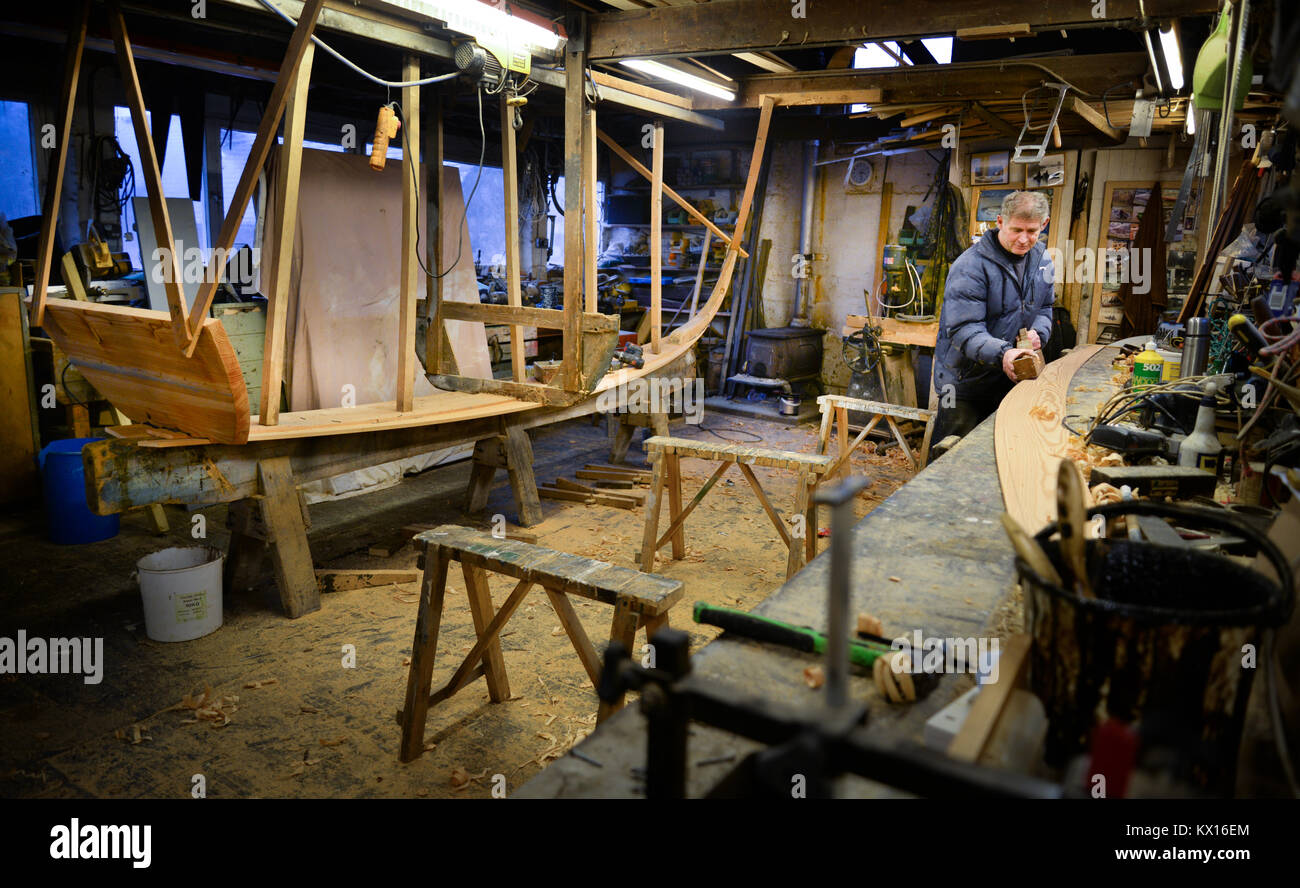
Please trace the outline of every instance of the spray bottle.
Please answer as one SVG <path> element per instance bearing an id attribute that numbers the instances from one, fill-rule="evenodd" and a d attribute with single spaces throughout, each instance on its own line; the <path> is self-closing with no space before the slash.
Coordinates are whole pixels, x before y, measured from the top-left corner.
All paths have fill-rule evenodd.
<path id="1" fill-rule="evenodd" d="M 1217 385 L 1211 381 L 1205 385 L 1204 394 L 1198 409 L 1194 430 L 1180 445 L 1178 461 L 1178 465 L 1194 467 L 1213 473 L 1217 473 L 1221 450 L 1221 445 L 1215 431 L 1215 417 Z"/>

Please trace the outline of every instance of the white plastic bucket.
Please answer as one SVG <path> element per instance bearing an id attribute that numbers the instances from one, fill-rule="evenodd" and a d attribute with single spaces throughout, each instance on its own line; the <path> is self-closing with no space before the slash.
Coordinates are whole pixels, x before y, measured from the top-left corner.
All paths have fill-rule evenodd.
<path id="1" fill-rule="evenodd" d="M 189 641 L 209 634 L 222 626 L 223 553 L 211 547 L 172 547 L 139 559 L 137 566 L 143 602 L 146 633 L 150 639 L 163 642 Z"/>

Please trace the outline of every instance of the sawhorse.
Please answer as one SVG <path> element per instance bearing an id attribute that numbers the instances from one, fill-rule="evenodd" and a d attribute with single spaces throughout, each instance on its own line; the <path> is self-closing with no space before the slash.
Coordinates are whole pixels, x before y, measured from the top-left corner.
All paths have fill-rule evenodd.
<path id="1" fill-rule="evenodd" d="M 798 453 L 728 444 L 717 444 L 687 439 L 655 436 L 644 443 L 653 463 L 651 490 L 646 500 L 646 513 L 640 561 L 642 571 L 652 571 L 654 554 L 671 539 L 673 560 L 681 560 L 685 553 L 684 521 L 690 513 L 732 464 L 737 464 L 788 548 L 786 579 L 816 555 L 816 507 L 812 495 L 817 484 L 832 463 L 830 456 Z M 793 513 L 802 522 L 789 532 L 751 469 L 752 464 L 793 470 L 797 475 L 796 498 Z M 683 510 L 680 463 L 681 456 L 720 461 L 720 465 Z M 665 486 L 669 493 L 670 525 L 661 537 L 658 533 L 661 500 Z"/>
<path id="2" fill-rule="evenodd" d="M 472 514 L 481 513 L 486 507 L 497 468 L 506 468 L 514 498 L 518 524 L 523 527 L 539 524 L 543 519 L 533 468 L 533 453 L 527 431 L 515 425 L 506 425 L 502 433 L 476 442 L 473 455 L 473 465 L 466 495 L 466 512 Z"/>
<path id="3" fill-rule="evenodd" d="M 912 468 L 917 471 L 928 463 L 931 432 L 937 410 L 902 406 L 839 395 L 821 395 L 817 400 L 821 413 L 818 447 L 818 454 L 827 454 L 832 425 L 837 426 L 838 454 L 827 475 L 835 475 L 848 468 L 850 455 L 883 418 Z M 897 424 L 896 419 L 905 419 L 924 423 L 925 430 L 919 465 Z M 869 415 L 870 419 L 850 445 L 848 411 L 862 412 Z"/>
<path id="4" fill-rule="evenodd" d="M 258 468 L 261 491 L 260 495 L 230 503 L 227 522 L 231 535 L 224 571 L 223 581 L 227 595 L 250 587 L 258 581 L 264 552 L 270 549 L 282 606 L 287 617 L 293 619 L 320 609 L 320 596 L 306 532 L 310 524 L 307 508 L 294 483 L 289 457 L 276 457 L 259 461 Z"/>
<path id="5" fill-rule="evenodd" d="M 485 676 L 491 702 L 503 702 L 511 697 L 499 640 L 500 632 L 534 584 L 542 586 L 594 687 L 599 686 L 602 664 L 567 596 L 576 595 L 614 606 L 611 638 L 632 651 L 638 629 L 644 627 L 648 636 L 668 625 L 668 610 L 685 594 L 682 582 L 518 541 L 503 539 L 457 525 L 445 525 L 416 535 L 415 544 L 421 549 L 422 585 L 404 708 L 398 718 L 402 728 L 400 759 L 408 763 L 423 754 L 425 724 L 429 707 L 449 698 L 478 677 Z M 450 561 L 460 561 L 477 641 L 445 686 L 431 694 L 431 682 Z M 517 578 L 518 582 L 499 610 L 494 611 L 486 571 Z M 598 711 L 598 723 L 619 707 L 602 703 Z"/>

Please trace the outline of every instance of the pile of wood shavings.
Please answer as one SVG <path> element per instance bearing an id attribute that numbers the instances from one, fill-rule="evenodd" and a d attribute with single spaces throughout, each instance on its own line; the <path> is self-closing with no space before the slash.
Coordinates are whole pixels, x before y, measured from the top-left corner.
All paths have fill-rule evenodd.
<path id="1" fill-rule="evenodd" d="M 1087 444 L 1081 436 L 1071 434 L 1066 450 L 1065 455 L 1078 465 L 1086 482 L 1090 478 L 1092 469 L 1098 466 L 1117 466 L 1125 464 L 1122 455 L 1116 452 L 1097 445 Z"/>
<path id="2" fill-rule="evenodd" d="M 183 720 L 180 724 L 195 724 L 201 721 L 209 722 L 212 728 L 226 727 L 231 721 L 231 717 L 238 708 L 239 697 L 235 695 L 226 695 L 216 696 L 208 685 L 197 697 L 188 694 L 178 703 L 163 711 L 192 710 L 195 717 Z"/>

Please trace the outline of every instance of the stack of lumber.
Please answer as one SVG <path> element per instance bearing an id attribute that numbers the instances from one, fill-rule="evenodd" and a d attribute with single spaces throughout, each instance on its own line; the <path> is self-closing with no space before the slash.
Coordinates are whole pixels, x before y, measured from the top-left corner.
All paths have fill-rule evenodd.
<path id="1" fill-rule="evenodd" d="M 592 483 L 586 484 L 558 477 L 553 485 L 539 485 L 538 492 L 542 498 L 610 506 L 632 510 L 644 504 L 645 493 L 634 489 L 639 486 L 648 486 L 651 479 L 650 471 L 631 467 L 599 464 L 588 464 L 574 474 L 578 478 Z"/>

